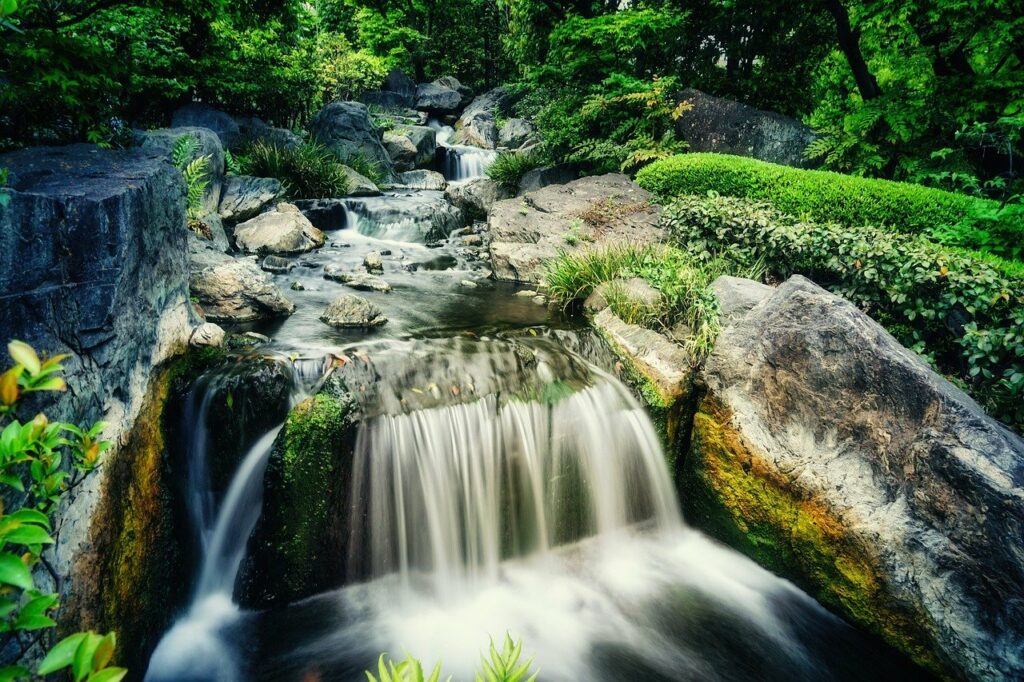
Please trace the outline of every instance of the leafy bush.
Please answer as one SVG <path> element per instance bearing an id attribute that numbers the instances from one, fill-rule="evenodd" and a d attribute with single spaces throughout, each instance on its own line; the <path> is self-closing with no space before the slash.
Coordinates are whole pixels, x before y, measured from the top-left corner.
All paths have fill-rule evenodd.
<path id="1" fill-rule="evenodd" d="M 293 147 L 284 147 L 260 141 L 253 144 L 235 160 L 244 174 L 262 177 L 271 177 L 279 179 L 288 197 L 294 199 L 307 199 L 330 198 L 344 196 L 350 191 L 350 182 L 343 166 L 327 148 L 315 143 L 306 143 Z"/>
<path id="2" fill-rule="evenodd" d="M 542 152 L 534 150 L 523 152 L 501 152 L 492 164 L 488 167 L 487 172 L 488 177 L 510 192 L 517 192 L 523 176 L 530 171 L 545 165 L 547 160 Z"/>
<path id="3" fill-rule="evenodd" d="M 522 644 L 506 634 L 502 649 L 498 649 L 492 640 L 489 647 L 489 657 L 481 657 L 481 669 L 475 676 L 476 682 L 535 682 L 538 672 L 530 674 L 533 658 L 521 664 Z M 369 682 L 439 682 L 442 669 L 439 662 L 429 675 L 425 677 L 421 662 L 411 656 L 398 663 L 386 660 L 386 655 L 382 654 L 378 661 L 378 678 L 368 671 L 365 673 Z M 445 681 L 450 682 L 450 675 Z"/>
<path id="4" fill-rule="evenodd" d="M 664 296 L 663 302 L 653 306 L 640 304 L 622 291 L 611 286 L 607 299 L 612 311 L 626 322 L 650 327 L 670 329 L 682 322 L 691 332 L 687 347 L 696 363 L 711 350 L 719 330 L 718 304 L 710 285 L 715 278 L 724 274 L 754 274 L 751 268 L 741 268 L 722 258 L 698 259 L 679 249 L 668 246 L 614 246 L 575 253 L 564 253 L 550 265 L 546 278 L 550 297 L 567 305 L 576 300 L 585 299 L 601 284 L 631 277 L 642 277 Z"/>
<path id="5" fill-rule="evenodd" d="M 853 302 L 890 330 L 902 343 L 929 359 L 938 368 L 963 384 L 994 416 L 1019 429 L 1024 426 L 1024 268 L 961 250 L 941 247 L 920 236 L 904 235 L 873 226 L 849 227 L 833 224 L 804 222 L 764 205 L 737 198 L 684 196 L 667 208 L 663 217 L 675 240 L 684 245 L 695 258 L 711 262 L 724 253 L 746 263 L 764 262 L 773 276 L 783 279 L 797 272 Z"/>
<path id="6" fill-rule="evenodd" d="M 12 340 L 7 349 L 15 364 L 0 376 L 0 483 L 4 499 L 25 499 L 22 508 L 10 512 L 0 507 L 0 630 L 9 636 L 4 646 L 14 645 L 20 659 L 57 624 L 50 616 L 58 604 L 58 595 L 36 589 L 33 569 L 40 564 L 53 574 L 51 567 L 42 557 L 44 547 L 55 543 L 52 534 L 52 518 L 64 494 L 81 483 L 85 475 L 97 467 L 102 453 L 110 445 L 99 438 L 102 422 L 85 429 L 69 423 L 51 421 L 42 413 L 23 423 L 18 414 L 21 401 L 29 394 L 67 390 L 67 385 L 61 376 L 63 355 L 41 358 L 28 344 Z M 22 665 L 14 665 L 0 669 L 0 680 L 26 680 L 48 675 L 69 667 L 76 682 L 118 682 L 127 674 L 126 669 L 109 667 L 116 645 L 114 632 L 105 636 L 92 632 L 71 634 L 52 647 L 40 663 L 34 676 Z"/>
<path id="7" fill-rule="evenodd" d="M 851 227 L 863 225 L 890 226 L 899 231 L 913 234 L 928 233 L 948 244 L 973 249 L 986 249 L 1003 257 L 1020 257 L 1024 248 L 1024 213 L 1018 205 L 1001 208 L 997 203 L 907 183 L 856 177 L 825 171 L 803 170 L 736 156 L 703 153 L 677 156 L 653 163 L 637 175 L 639 185 L 663 198 L 687 194 L 698 195 L 710 192 L 767 202 L 780 211 L 811 220 L 834 222 Z"/>

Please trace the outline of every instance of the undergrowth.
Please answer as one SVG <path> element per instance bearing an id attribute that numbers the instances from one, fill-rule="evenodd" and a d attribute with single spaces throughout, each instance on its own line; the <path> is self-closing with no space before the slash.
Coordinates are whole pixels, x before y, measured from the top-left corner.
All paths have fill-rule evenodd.
<path id="1" fill-rule="evenodd" d="M 288 199 L 309 199 L 344 197 L 351 190 L 350 181 L 344 167 L 328 149 L 319 144 L 307 143 L 292 147 L 284 147 L 260 141 L 251 145 L 243 155 L 236 157 L 237 164 L 244 174 L 260 177 L 272 177 L 280 180 Z"/>
<path id="2" fill-rule="evenodd" d="M 510 192 L 516 192 L 524 175 L 530 171 L 543 166 L 548 162 L 543 152 L 532 150 L 525 152 L 501 152 L 486 172 L 489 177 Z"/>

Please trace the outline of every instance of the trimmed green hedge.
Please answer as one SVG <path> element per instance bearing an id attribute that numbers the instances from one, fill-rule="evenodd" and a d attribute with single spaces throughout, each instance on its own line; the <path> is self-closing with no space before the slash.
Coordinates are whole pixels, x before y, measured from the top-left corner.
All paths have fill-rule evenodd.
<path id="1" fill-rule="evenodd" d="M 744 157 L 706 153 L 696 153 L 676 156 L 653 163 L 638 173 L 637 183 L 664 199 L 682 195 L 718 194 L 768 202 L 776 209 L 803 219 L 837 223 L 851 227 L 866 225 L 888 226 L 900 232 L 924 234 L 943 244 L 985 251 L 1007 258 L 1021 258 L 1024 253 L 1024 210 L 1019 206 L 1000 207 L 998 203 L 908 183 L 858 177 L 825 171 L 804 170 L 760 161 Z"/>
<path id="2" fill-rule="evenodd" d="M 802 222 L 769 206 L 741 199 L 713 196 L 680 198 L 666 209 L 662 217 L 674 239 L 698 259 L 712 260 L 724 255 L 746 264 L 761 263 L 779 280 L 800 273 L 858 305 L 907 346 L 926 357 L 942 372 L 958 379 L 993 415 L 1020 430 L 1024 429 L 1024 269 L 1013 264 L 1009 267 L 962 250 L 945 248 L 918 236 L 904 235 L 877 226 L 848 227 L 835 224 Z"/>

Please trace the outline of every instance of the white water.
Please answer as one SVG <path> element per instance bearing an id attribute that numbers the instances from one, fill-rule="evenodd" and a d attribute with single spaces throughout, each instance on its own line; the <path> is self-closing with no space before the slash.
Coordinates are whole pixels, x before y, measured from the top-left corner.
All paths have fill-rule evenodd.
<path id="1" fill-rule="evenodd" d="M 490 150 L 468 145 L 454 145 L 450 142 L 455 133 L 454 127 L 446 126 L 435 120 L 430 120 L 428 125 L 436 131 L 437 144 L 445 149 L 443 174 L 447 180 L 454 182 L 483 177 L 486 173 L 487 168 L 494 162 L 498 154 L 495 150 Z"/>

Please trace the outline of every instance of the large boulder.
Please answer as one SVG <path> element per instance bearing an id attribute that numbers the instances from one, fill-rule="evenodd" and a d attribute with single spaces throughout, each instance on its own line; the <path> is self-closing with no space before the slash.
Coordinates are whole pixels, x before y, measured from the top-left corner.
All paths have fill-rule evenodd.
<path id="1" fill-rule="evenodd" d="M 489 149 L 496 148 L 498 141 L 498 131 L 494 115 L 488 112 L 476 112 L 457 130 L 452 138 L 452 144 L 474 146 Z"/>
<path id="2" fill-rule="evenodd" d="M 1018 680 L 1024 672 L 1024 441 L 985 414 L 971 398 L 941 377 L 853 305 L 797 275 L 723 330 L 703 372 L 707 390 L 694 421 L 692 446 L 684 465 L 682 499 L 689 519 L 780 575 L 790 578 L 831 609 L 879 636 L 920 664 L 945 677 L 976 680 Z"/>
<path id="3" fill-rule="evenodd" d="M 469 125 L 472 120 L 483 113 L 493 120 L 509 113 L 512 103 L 512 95 L 503 87 L 496 87 L 476 97 L 469 103 L 456 123 L 456 129 Z"/>
<path id="4" fill-rule="evenodd" d="M 258 142 L 282 148 L 288 149 L 297 147 L 303 143 L 302 138 L 290 130 L 285 128 L 274 127 L 256 117 L 238 117 L 234 119 L 239 129 L 239 136 L 236 146 L 242 147 L 246 145 Z"/>
<path id="5" fill-rule="evenodd" d="M 802 167 L 813 165 L 803 154 L 815 137 L 812 130 L 795 119 L 773 112 L 764 111 L 727 99 L 715 97 L 694 89 L 688 89 L 679 94 L 679 99 L 691 103 L 694 109 L 684 113 L 676 122 L 677 134 L 688 142 L 692 152 L 716 152 L 750 157 L 774 163 Z"/>
<path id="6" fill-rule="evenodd" d="M 254 260 L 246 259 L 237 259 L 207 247 L 196 240 L 190 240 L 191 260 L 191 293 L 202 308 L 208 320 L 219 322 L 248 322 L 290 315 L 296 308 L 274 284 L 270 275 L 262 271 Z"/>
<path id="7" fill-rule="evenodd" d="M 411 107 L 415 104 L 416 86 L 413 80 L 406 75 L 402 70 L 395 68 L 390 71 L 381 86 L 379 90 L 364 93 L 360 98 L 364 103 L 389 108 L 406 108 Z"/>
<path id="8" fill-rule="evenodd" d="M 453 78 L 439 79 L 433 82 L 419 84 L 416 89 L 415 108 L 439 115 L 454 115 L 463 108 L 465 95 L 459 89 L 461 85 Z"/>
<path id="9" fill-rule="evenodd" d="M 274 178 L 259 178 L 247 176 L 228 176 L 225 181 L 218 208 L 218 213 L 222 220 L 232 224 L 248 220 L 255 217 L 267 207 L 282 198 L 284 191 L 280 181 Z"/>
<path id="10" fill-rule="evenodd" d="M 169 161 L 179 139 L 184 136 L 190 136 L 196 140 L 196 144 L 188 159 L 189 163 L 199 157 L 207 157 L 207 171 L 206 175 L 207 185 L 203 198 L 203 209 L 210 213 L 216 213 L 219 205 L 225 174 L 225 158 L 224 149 L 219 137 L 210 129 L 199 127 L 181 127 L 157 129 L 143 132 L 137 135 L 136 144 L 145 150 L 150 150 L 162 153 Z"/>
<path id="11" fill-rule="evenodd" d="M 377 166 L 388 175 L 392 172 L 391 159 L 381 140 L 381 133 L 374 125 L 364 104 L 356 102 L 334 102 L 325 106 L 316 116 L 310 124 L 310 132 L 314 140 L 322 144 L 329 149 L 343 162 L 360 155 L 369 163 Z"/>
<path id="12" fill-rule="evenodd" d="M 102 436 L 115 444 L 104 456 L 103 466 L 76 485 L 61 508 L 54 549 L 46 551 L 49 564 L 62 579 L 60 585 L 50 584 L 47 571 L 36 572 L 37 589 L 53 589 L 61 594 L 60 626 L 70 632 L 89 622 L 105 631 L 115 628 L 128 651 L 143 650 L 167 623 L 162 599 L 185 587 L 165 567 L 175 559 L 165 542 L 169 509 L 156 497 L 121 497 L 116 481 L 141 478 L 153 493 L 160 470 L 157 456 L 145 464 L 132 456 L 130 442 L 141 432 L 148 432 L 145 407 L 157 366 L 185 348 L 193 325 L 190 312 L 183 179 L 159 151 L 143 150 L 111 151 L 85 145 L 31 149 L 0 155 L 0 167 L 9 169 L 8 201 L 0 204 L 0 342 L 21 338 L 42 352 L 70 354 L 64 361 L 70 391 L 44 394 L 33 406 L 53 419 L 89 424 L 101 419 L 107 424 Z M 128 523 L 161 555 L 155 564 L 137 552 L 115 553 L 99 536 L 115 534 Z M 134 595 L 130 606 L 118 599 L 123 592 Z"/>
<path id="13" fill-rule="evenodd" d="M 524 197 L 499 201 L 492 207 L 488 219 L 491 237 L 490 252 L 494 276 L 500 280 L 537 283 L 543 279 L 545 266 L 563 252 L 571 253 L 618 244 L 642 245 L 658 243 L 664 239 L 664 232 L 659 225 L 660 207 L 652 203 L 650 195 L 624 175 L 609 174 L 580 179 L 565 185 L 552 185 L 530 193 Z"/>
<path id="14" fill-rule="evenodd" d="M 350 218 L 358 218 L 358 229 L 365 234 L 383 239 L 426 243 L 447 237 L 450 233 L 466 224 L 465 216 L 462 211 L 447 201 L 442 191 L 426 191 L 406 192 L 385 197 L 350 198 L 345 203 L 350 213 Z"/>
<path id="15" fill-rule="evenodd" d="M 506 121 L 499 131 L 498 140 L 498 145 L 513 150 L 517 150 L 535 144 L 539 141 L 537 135 L 535 128 L 532 123 L 525 119 L 517 118 L 513 118 Z"/>
<path id="16" fill-rule="evenodd" d="M 379 308 L 362 297 L 351 294 L 342 294 L 336 298 L 329 304 L 320 318 L 327 325 L 337 328 L 369 328 L 383 325 L 388 321 Z"/>
<path id="17" fill-rule="evenodd" d="M 343 166 L 342 169 L 348 179 L 349 187 L 348 196 L 360 197 L 363 196 L 377 196 L 381 194 L 380 188 L 370 179 L 348 166 Z"/>
<path id="18" fill-rule="evenodd" d="M 443 175 L 439 172 L 428 170 L 414 170 L 398 174 L 398 182 L 404 187 L 410 189 L 424 190 L 443 191 L 447 188 L 448 184 Z"/>
<path id="19" fill-rule="evenodd" d="M 521 178 L 517 192 L 521 196 L 526 194 L 551 185 L 560 185 L 568 183 L 579 178 L 584 168 L 583 164 L 576 162 L 566 162 L 550 166 L 544 166 L 527 171 Z"/>
<path id="20" fill-rule="evenodd" d="M 403 135 L 409 139 L 416 148 L 416 154 L 414 162 L 415 167 L 423 167 L 428 166 L 434 162 L 437 148 L 436 130 L 427 126 L 409 125 L 395 125 L 391 132 Z"/>
<path id="21" fill-rule="evenodd" d="M 235 243 L 239 250 L 249 253 L 294 254 L 303 253 L 322 246 L 326 238 L 323 232 L 315 227 L 294 204 L 282 203 L 273 210 L 259 215 L 236 226 L 234 232 Z"/>
<path id="22" fill-rule="evenodd" d="M 511 198 L 512 194 L 501 185 L 493 180 L 485 177 L 449 184 L 445 190 L 445 197 L 454 205 L 463 211 L 468 220 L 483 220 L 497 201 Z"/>
<path id="23" fill-rule="evenodd" d="M 400 173 L 412 170 L 416 167 L 418 150 L 414 142 L 405 135 L 389 131 L 384 133 L 382 140 L 396 171 Z"/>
<path id="24" fill-rule="evenodd" d="M 237 121 L 227 113 L 201 103 L 191 103 L 179 108 L 172 114 L 171 123 L 172 128 L 192 127 L 205 128 L 213 131 L 219 138 L 224 148 L 233 148 L 240 142 L 240 127 Z"/>

